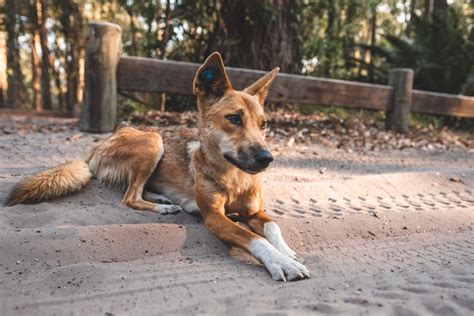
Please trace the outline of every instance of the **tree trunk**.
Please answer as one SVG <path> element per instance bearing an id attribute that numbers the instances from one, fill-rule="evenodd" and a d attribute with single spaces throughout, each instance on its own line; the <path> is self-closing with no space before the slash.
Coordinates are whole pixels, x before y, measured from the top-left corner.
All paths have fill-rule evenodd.
<path id="1" fill-rule="evenodd" d="M 156 4 L 156 13 L 153 9 L 153 4 L 149 3 L 150 6 L 144 16 L 145 21 L 146 25 L 146 31 L 145 35 L 146 41 L 146 47 L 145 56 L 149 58 L 153 57 L 153 51 L 155 54 L 158 47 L 156 44 L 156 38 L 160 31 L 159 26 L 162 12 L 161 3 L 159 0 Z M 157 25 L 155 33 L 153 31 L 153 26 L 155 24 Z"/>
<path id="2" fill-rule="evenodd" d="M 66 83 L 66 112 L 72 112 L 77 100 L 77 77 L 78 75 L 76 71 L 77 58 L 76 53 L 77 55 L 76 46 L 80 43 L 77 43 L 78 37 L 76 33 L 81 30 L 77 30 L 78 25 L 75 25 L 75 21 L 80 18 L 75 6 L 77 5 L 71 1 L 62 0 L 61 3 L 61 15 L 60 19 L 64 36 L 64 40 L 66 44 L 65 57 Z M 71 16 L 73 21 L 71 24 Z"/>
<path id="3" fill-rule="evenodd" d="M 82 108 L 83 97 L 84 81 L 84 77 L 85 55 L 85 51 L 81 44 L 81 47 L 79 47 L 79 58 L 77 64 L 78 74 L 78 81 L 77 98 L 78 102 L 77 105 L 74 109 L 74 114 L 75 116 L 79 116 Z"/>
<path id="4" fill-rule="evenodd" d="M 134 17 L 133 12 L 131 8 L 127 8 L 126 10 L 130 20 L 129 24 L 131 40 L 131 45 L 130 52 L 132 56 L 137 56 L 137 44 L 136 35 L 137 29 L 134 22 Z"/>
<path id="5" fill-rule="evenodd" d="M 354 39 L 355 35 L 355 31 L 353 27 L 349 27 L 345 32 L 346 33 L 343 40 L 343 48 L 344 64 L 346 71 L 346 77 L 351 77 L 352 75 L 351 71 L 355 65 L 353 59 L 354 61 L 354 51 L 355 41 Z M 357 5 L 355 0 L 350 0 L 347 7 L 346 14 L 345 25 L 352 25 L 356 17 L 357 9 Z"/>
<path id="6" fill-rule="evenodd" d="M 54 84 L 57 90 L 57 100 L 58 110 L 66 112 L 67 110 L 67 104 L 65 103 L 65 99 L 61 77 L 59 69 L 56 69 L 55 61 L 61 61 L 60 51 L 58 47 L 58 41 L 56 37 L 54 44 L 54 48 L 53 53 L 49 57 L 49 67 Z M 66 56 L 63 57 L 66 59 Z"/>
<path id="7" fill-rule="evenodd" d="M 6 77 L 7 71 L 7 53 L 6 40 L 7 36 L 5 31 L 0 31 L 0 108 L 2 108 L 6 106 L 5 102 L 6 98 L 5 94 L 7 89 L 7 75 Z M 1 21 L 5 21 L 3 17 Z"/>
<path id="8" fill-rule="evenodd" d="M 54 65 L 54 58 L 55 57 L 51 56 L 50 60 L 51 72 L 52 77 L 53 75 L 54 83 L 58 92 L 57 93 L 57 102 L 58 102 L 57 106 L 59 111 L 66 111 L 67 109 L 64 102 L 64 94 L 62 88 L 62 86 L 60 74 L 56 69 Z"/>
<path id="9" fill-rule="evenodd" d="M 170 34 L 170 29 L 171 9 L 171 5 L 170 0 L 166 0 L 165 19 L 165 25 L 163 31 L 163 36 L 160 44 L 159 58 L 163 60 L 166 56 L 166 50 L 167 44 L 169 40 Z M 161 92 L 160 97 L 160 111 L 165 113 L 166 109 L 166 94 Z"/>
<path id="10" fill-rule="evenodd" d="M 80 74 L 79 61 L 83 39 L 81 35 L 83 30 L 83 22 L 80 5 L 76 1 L 68 0 L 59 1 L 58 10 L 59 8 L 59 19 L 63 35 L 66 48 L 64 51 L 64 65 L 66 77 L 66 91 L 65 100 L 66 104 L 65 111 L 72 113 L 78 101 L 79 79 Z M 55 79 L 56 83 L 59 79 Z"/>
<path id="11" fill-rule="evenodd" d="M 445 11 L 448 5 L 447 4 L 447 0 L 425 0 L 425 8 L 424 15 L 427 17 L 431 17 L 436 14 L 439 14 Z"/>
<path id="12" fill-rule="evenodd" d="M 41 84 L 40 77 L 41 72 L 40 67 L 40 59 L 38 51 L 39 39 L 39 35 L 38 31 L 39 27 L 38 16 L 38 12 L 37 8 L 36 1 L 31 2 L 33 3 L 28 2 L 29 38 L 30 55 L 31 65 L 31 71 L 32 77 L 31 82 L 31 86 L 33 94 L 31 99 L 32 109 L 39 112 L 42 111 Z"/>
<path id="13" fill-rule="evenodd" d="M 416 4 L 416 0 L 411 0 L 410 3 L 410 18 L 408 22 L 407 21 L 406 34 L 409 38 L 410 37 L 412 30 L 412 26 L 415 14 Z"/>
<path id="14" fill-rule="evenodd" d="M 5 23 L 7 34 L 7 81 L 8 85 L 7 90 L 7 100 L 10 108 L 17 108 L 21 107 L 22 99 L 21 93 L 22 87 L 23 77 L 20 66 L 20 59 L 18 37 L 18 32 L 17 28 L 18 22 L 16 18 L 17 10 L 15 0 L 5 0 Z"/>
<path id="15" fill-rule="evenodd" d="M 300 14 L 301 6 L 299 0 L 273 0 L 259 1 L 229 0 L 221 0 L 219 12 L 222 19 L 221 29 L 226 31 L 228 36 L 222 48 L 226 61 L 229 65 L 266 70 L 279 66 L 283 72 L 297 73 L 301 72 L 301 27 Z"/>
<path id="16" fill-rule="evenodd" d="M 39 38 L 38 32 L 33 27 L 30 37 L 31 62 L 32 80 L 32 89 L 33 91 L 32 106 L 37 112 L 42 111 L 41 87 L 40 78 L 40 67 L 39 56 L 37 50 L 38 36 Z"/>
<path id="17" fill-rule="evenodd" d="M 166 0 L 165 19 L 165 25 L 163 31 L 163 35 L 161 43 L 161 47 L 159 57 L 160 55 L 160 59 L 164 59 L 166 54 L 166 47 L 170 37 L 170 29 L 171 9 L 171 5 L 170 0 Z"/>
<path id="18" fill-rule="evenodd" d="M 371 22 L 370 20 L 371 28 L 371 35 L 370 44 L 371 48 L 376 46 L 375 45 L 376 41 L 377 21 L 377 4 L 373 4 L 371 10 Z M 372 52 L 370 49 L 369 53 L 368 70 L 368 79 L 370 83 L 374 83 L 374 68 Z"/>
<path id="19" fill-rule="evenodd" d="M 39 26 L 39 30 L 40 44 L 42 53 L 41 58 L 41 85 L 43 105 L 43 109 L 49 110 L 52 109 L 51 93 L 50 74 L 50 60 L 50 52 L 47 43 L 47 32 L 46 28 L 47 6 L 47 0 L 37 0 L 37 10 Z"/>
<path id="20" fill-rule="evenodd" d="M 324 60 L 322 65 L 323 69 L 323 73 L 326 77 L 332 74 L 332 69 L 334 51 L 332 45 L 334 43 L 335 39 L 336 18 L 337 12 L 336 7 L 336 3 L 331 0 L 327 0 L 328 8 L 327 27 L 325 32 L 326 36 L 326 42 L 325 55 Z"/>
<path id="21" fill-rule="evenodd" d="M 68 112 L 72 112 L 73 107 L 76 101 L 76 94 L 74 84 L 75 77 L 74 68 L 74 64 L 76 61 L 74 47 L 75 45 L 71 37 L 71 33 L 74 32 L 70 24 L 69 15 L 72 13 L 63 8 L 63 17 L 61 18 L 62 24 L 62 28 L 64 36 L 64 40 L 66 44 L 66 51 L 65 49 L 64 54 L 66 77 L 66 105 L 65 110 Z M 58 50 L 58 47 L 55 48 Z"/>

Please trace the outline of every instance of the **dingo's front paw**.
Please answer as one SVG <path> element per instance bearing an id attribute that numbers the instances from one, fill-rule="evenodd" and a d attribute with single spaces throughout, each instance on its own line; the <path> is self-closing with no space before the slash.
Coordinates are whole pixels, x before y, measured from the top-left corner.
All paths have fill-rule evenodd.
<path id="1" fill-rule="evenodd" d="M 298 280 L 310 277 L 310 273 L 308 269 L 302 264 L 290 258 L 286 257 L 282 257 L 275 260 L 265 265 L 272 276 L 272 279 L 280 281 L 291 281 Z"/>
<path id="2" fill-rule="evenodd" d="M 252 241 L 250 248 L 252 254 L 262 262 L 275 280 L 288 281 L 298 280 L 310 277 L 310 272 L 304 265 L 289 257 L 280 252 L 265 239 L 257 239 Z"/>

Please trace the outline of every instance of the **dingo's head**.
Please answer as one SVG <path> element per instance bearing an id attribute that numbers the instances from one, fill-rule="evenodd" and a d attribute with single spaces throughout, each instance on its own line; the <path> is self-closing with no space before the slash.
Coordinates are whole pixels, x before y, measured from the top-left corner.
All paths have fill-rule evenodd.
<path id="1" fill-rule="evenodd" d="M 198 99 L 198 108 L 200 116 L 200 132 L 201 144 L 206 156 L 215 163 L 220 164 L 232 165 L 250 174 L 256 174 L 266 169 L 273 160 L 272 156 L 265 142 L 266 121 L 263 109 L 264 100 L 267 95 L 269 87 L 280 69 L 276 68 L 242 91 L 234 90 L 228 77 L 220 54 L 216 52 L 210 55 L 197 71 L 193 85 L 194 93 Z"/>

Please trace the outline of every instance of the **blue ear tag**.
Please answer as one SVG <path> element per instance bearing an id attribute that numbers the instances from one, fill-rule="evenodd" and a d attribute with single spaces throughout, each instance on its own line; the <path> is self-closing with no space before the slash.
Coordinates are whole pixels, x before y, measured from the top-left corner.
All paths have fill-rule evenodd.
<path id="1" fill-rule="evenodd" d="M 218 76 L 218 72 L 214 69 L 208 68 L 210 69 L 205 69 L 201 74 L 200 76 L 201 80 L 208 82 L 212 82 Z"/>

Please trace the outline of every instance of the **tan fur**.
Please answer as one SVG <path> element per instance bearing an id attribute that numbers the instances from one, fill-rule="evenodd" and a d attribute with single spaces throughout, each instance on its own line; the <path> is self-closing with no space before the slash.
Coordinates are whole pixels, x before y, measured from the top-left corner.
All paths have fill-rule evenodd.
<path id="1" fill-rule="evenodd" d="M 89 166 L 96 177 L 103 183 L 126 190 L 121 203 L 140 210 L 159 211 L 159 207 L 156 204 L 142 200 L 143 190 L 146 182 L 156 167 L 164 152 L 162 140 L 161 136 L 157 132 L 140 131 L 130 127 L 126 127 L 119 130 L 94 150 L 89 161 Z"/>
<path id="2" fill-rule="evenodd" d="M 270 229 L 271 237 L 283 250 L 279 251 L 265 239 L 265 224 L 272 220 L 265 212 L 260 173 L 269 165 L 258 160 L 257 152 L 269 153 L 265 140 L 265 119 L 263 105 L 268 89 L 278 72 L 276 68 L 243 91 L 234 90 L 225 71 L 221 56 L 214 52 L 197 71 L 193 84 L 197 98 L 200 123 L 198 132 L 187 129 L 138 130 L 130 127 L 121 128 L 91 152 L 86 162 L 76 161 L 39 174 L 17 185 L 8 201 L 11 204 L 42 201 L 79 190 L 89 181 L 92 173 L 100 182 L 125 190 L 122 203 L 139 210 L 160 211 L 166 210 L 166 206 L 143 200 L 144 190 L 164 195 L 188 212 L 199 212 L 203 217 L 205 225 L 221 239 L 228 243 L 250 251 L 265 264 L 275 279 L 285 280 L 285 274 L 291 279 L 308 277 L 309 273 L 305 267 L 291 258 L 294 254 L 282 239 L 278 228 Z M 251 230 L 246 229 L 230 220 L 225 214 L 238 213 Z M 241 123 L 234 123 L 228 116 L 240 117 Z M 203 75 L 210 70 L 214 72 L 210 78 Z"/>
<path id="3" fill-rule="evenodd" d="M 5 205 L 13 205 L 23 203 L 38 203 L 42 201 L 50 200 L 56 198 L 81 190 L 90 180 L 92 175 L 87 163 L 80 160 L 75 160 L 49 170 L 39 173 L 19 183 L 15 186 L 7 198 Z"/>

